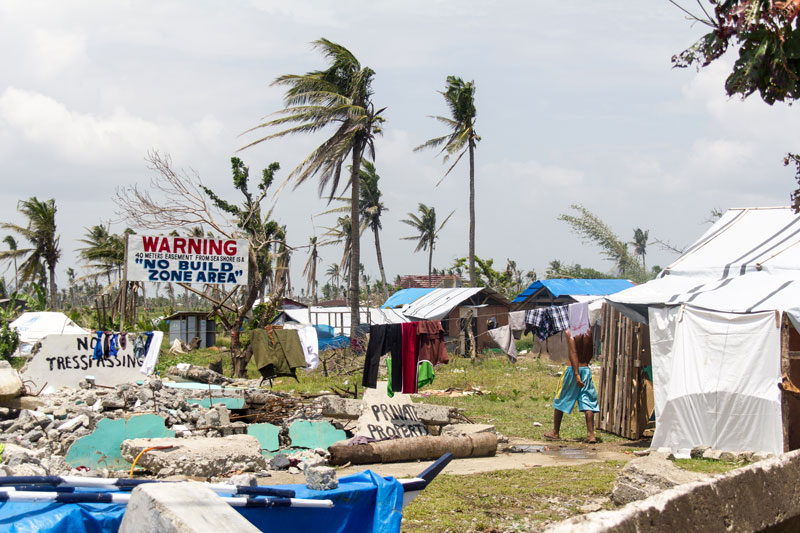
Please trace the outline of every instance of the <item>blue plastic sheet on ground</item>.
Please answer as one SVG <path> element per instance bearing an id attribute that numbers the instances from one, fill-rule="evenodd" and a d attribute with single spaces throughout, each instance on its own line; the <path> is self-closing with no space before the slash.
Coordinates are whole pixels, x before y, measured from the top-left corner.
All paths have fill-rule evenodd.
<path id="1" fill-rule="evenodd" d="M 323 351 L 333 349 L 340 349 L 345 348 L 350 346 L 350 338 L 347 336 L 337 336 L 330 338 L 318 338 L 319 347 L 319 351 Z"/>
<path id="2" fill-rule="evenodd" d="M 66 504 L 51 502 L 1 502 L 0 507 L 0 531 L 12 533 L 91 533 L 116 532 L 120 525 L 127 505 L 110 503 L 104 504 Z"/>
<path id="3" fill-rule="evenodd" d="M 313 491 L 302 485 L 279 485 L 275 487 L 294 489 L 297 498 L 330 499 L 335 503 L 333 509 L 284 508 L 234 508 L 261 531 L 302 531 L 348 533 L 399 533 L 401 524 L 403 495 L 402 485 L 394 478 L 384 478 L 370 471 L 365 472 L 341 478 L 337 489 L 330 491 Z M 0 530 L 15 533 L 84 533 L 116 532 L 120 526 L 126 506 L 119 504 L 78 504 L 3 502 L 0 506 Z"/>

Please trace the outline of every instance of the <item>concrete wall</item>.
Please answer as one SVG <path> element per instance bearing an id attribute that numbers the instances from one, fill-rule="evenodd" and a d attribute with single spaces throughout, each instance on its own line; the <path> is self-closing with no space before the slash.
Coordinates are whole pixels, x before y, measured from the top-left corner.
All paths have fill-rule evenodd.
<path id="1" fill-rule="evenodd" d="M 757 531 L 776 526 L 796 523 L 800 512 L 800 450 L 744 467 L 709 480 L 691 483 L 673 488 L 644 500 L 632 503 L 614 511 L 602 511 L 581 516 L 553 525 L 544 531 L 548 533 L 599 532 L 631 533 L 649 531 L 690 532 Z"/>

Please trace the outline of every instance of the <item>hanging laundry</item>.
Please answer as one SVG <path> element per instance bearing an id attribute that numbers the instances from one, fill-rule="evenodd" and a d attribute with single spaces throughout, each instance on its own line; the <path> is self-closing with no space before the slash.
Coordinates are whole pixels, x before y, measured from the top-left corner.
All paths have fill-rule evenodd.
<path id="1" fill-rule="evenodd" d="M 147 332 L 146 336 L 148 340 L 145 358 L 140 371 L 143 374 L 148 375 L 153 372 L 158 361 L 161 346 L 164 334 L 162 331 L 156 331 L 154 332 Z"/>
<path id="2" fill-rule="evenodd" d="M 512 363 L 516 363 L 518 356 L 514 337 L 510 326 L 506 325 L 499 328 L 492 329 L 487 332 L 488 336 L 495 342 L 504 353 L 506 353 Z"/>
<path id="3" fill-rule="evenodd" d="M 402 332 L 400 324 L 370 325 L 370 335 L 365 358 L 365 363 L 362 381 L 362 386 L 370 388 L 376 388 L 380 357 L 390 351 L 392 363 L 388 381 L 398 384 L 398 390 L 402 390 Z M 390 368 L 387 360 L 387 369 Z"/>
<path id="4" fill-rule="evenodd" d="M 119 348 L 118 339 L 118 333 L 112 333 L 111 338 L 109 344 L 109 355 L 113 357 L 117 357 Z"/>
<path id="5" fill-rule="evenodd" d="M 569 325 L 570 331 L 573 337 L 576 338 L 589 330 L 589 306 L 588 302 L 579 302 L 568 305 Z"/>
<path id="6" fill-rule="evenodd" d="M 150 348 L 151 343 L 154 335 L 154 332 L 145 332 L 145 350 L 146 354 L 149 354 Z"/>
<path id="7" fill-rule="evenodd" d="M 104 357 L 108 357 L 110 352 L 110 340 L 112 333 L 110 332 L 104 332 L 103 339 L 103 355 Z"/>
<path id="8" fill-rule="evenodd" d="M 138 333 L 136 337 L 133 342 L 133 352 L 134 356 L 137 360 L 141 360 L 145 357 L 146 353 L 145 342 L 146 336 L 142 333 Z"/>
<path id="9" fill-rule="evenodd" d="M 447 350 L 444 341 L 444 332 L 441 321 L 424 321 L 418 322 L 417 332 L 419 343 L 419 360 L 425 360 L 430 361 L 433 365 L 446 364 L 449 360 Z"/>
<path id="10" fill-rule="evenodd" d="M 96 331 L 96 342 L 94 347 L 93 358 L 95 360 L 101 359 L 103 356 L 103 339 L 104 331 Z"/>
<path id="11" fill-rule="evenodd" d="M 417 392 L 417 377 L 418 351 L 417 322 L 401 323 L 402 345 L 402 387 L 401 392 L 408 394 Z"/>
<path id="12" fill-rule="evenodd" d="M 417 385 L 419 389 L 425 386 L 433 383 L 435 376 L 433 365 L 430 361 L 426 360 L 420 360 L 418 365 L 417 378 Z"/>
<path id="13" fill-rule="evenodd" d="M 526 326 L 526 331 L 533 331 L 541 340 L 545 340 L 554 334 L 566 330 L 569 326 L 568 305 L 533 309 L 526 312 L 525 320 Z"/>
<path id="14" fill-rule="evenodd" d="M 293 323 L 284 324 L 284 329 L 292 329 L 297 331 L 301 347 L 303 351 L 307 369 L 312 370 L 316 368 L 319 364 L 319 343 L 316 329 L 312 326 Z"/>
<path id="15" fill-rule="evenodd" d="M 520 339 L 525 329 L 525 311 L 516 311 L 508 313 L 509 321 L 508 324 L 513 334 L 515 339 Z"/>
<path id="16" fill-rule="evenodd" d="M 127 346 L 127 332 L 121 332 L 119 335 L 119 345 L 122 350 L 125 350 Z"/>
<path id="17" fill-rule="evenodd" d="M 296 369 L 305 367 L 306 363 L 297 330 L 283 329 L 273 329 L 268 331 L 264 329 L 256 329 L 251 332 L 251 345 L 257 368 L 263 377 L 269 379 L 279 376 L 289 376 L 296 378 Z"/>

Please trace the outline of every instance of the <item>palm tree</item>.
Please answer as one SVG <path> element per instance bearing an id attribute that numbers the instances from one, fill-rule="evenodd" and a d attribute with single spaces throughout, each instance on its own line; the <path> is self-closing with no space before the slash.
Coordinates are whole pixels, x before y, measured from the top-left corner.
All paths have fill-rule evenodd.
<path id="1" fill-rule="evenodd" d="M 331 200 L 338 191 L 342 167 L 350 155 L 352 162 L 349 184 L 351 188 L 351 271 L 356 271 L 360 260 L 359 222 L 358 201 L 360 197 L 359 179 L 362 156 L 369 150 L 371 160 L 375 158 L 374 137 L 381 132 L 380 126 L 385 121 L 381 115 L 385 108 L 377 110 L 372 101 L 372 83 L 375 73 L 371 68 L 362 66 L 355 56 L 343 46 L 323 38 L 313 42 L 314 48 L 322 52 L 329 64 L 325 70 L 311 71 L 301 75 L 284 75 L 277 78 L 272 84 L 287 87 L 284 99 L 284 108 L 276 113 L 281 117 L 261 123 L 248 131 L 266 127 L 289 127 L 248 144 L 245 148 L 270 139 L 298 133 L 312 134 L 328 126 L 335 126 L 335 132 L 308 155 L 294 170 L 287 179 L 295 178 L 296 186 L 319 174 L 319 191 L 322 196 L 326 189 Z M 359 276 L 350 276 L 351 336 L 359 322 Z"/>
<path id="2" fill-rule="evenodd" d="M 338 297 L 339 290 L 339 286 L 340 268 L 338 263 L 331 263 L 326 272 L 327 277 L 328 276 L 332 288 L 335 292 L 335 296 L 334 299 Z"/>
<path id="3" fill-rule="evenodd" d="M 57 297 L 57 288 L 55 280 L 55 268 L 60 257 L 59 238 L 56 234 L 55 214 L 57 210 L 54 199 L 40 201 L 35 196 L 19 202 L 17 208 L 28 220 L 26 227 L 10 223 L 1 223 L 0 227 L 10 230 L 20 235 L 30 242 L 32 246 L 26 249 L 4 252 L 0 253 L 0 259 L 6 259 L 28 254 L 21 267 L 22 281 L 35 280 L 40 274 L 45 264 L 49 274 L 49 301 L 51 309 L 56 309 Z M 47 285 L 47 278 L 42 277 L 42 281 Z"/>
<path id="4" fill-rule="evenodd" d="M 126 229 L 123 235 L 111 234 L 106 226 L 96 225 L 90 228 L 86 228 L 87 232 L 84 238 L 78 240 L 88 246 L 78 249 L 80 257 L 86 262 L 88 267 L 94 270 L 90 277 L 106 276 L 110 286 L 112 282 L 112 273 L 116 272 L 119 277 L 124 266 L 124 243 L 125 235 L 133 233 L 131 229 Z"/>
<path id="5" fill-rule="evenodd" d="M 435 245 L 435 241 L 438 237 L 439 233 L 450 218 L 453 215 L 454 211 L 450 213 L 437 229 L 435 208 L 426 206 L 425 204 L 420 203 L 418 208 L 420 217 L 413 213 L 408 213 L 409 219 L 404 219 L 400 221 L 413 227 L 419 235 L 402 238 L 405 240 L 417 240 L 417 245 L 414 251 L 429 250 L 428 275 L 429 288 L 432 284 L 432 256 Z"/>
<path id="6" fill-rule="evenodd" d="M 380 177 L 376 172 L 374 164 L 365 159 L 361 159 L 363 167 L 360 174 L 361 182 L 361 189 L 359 205 L 359 210 L 363 218 L 364 224 L 372 229 L 374 236 L 378 266 L 380 272 L 384 295 L 384 300 L 388 299 L 388 290 L 380 245 L 379 232 L 382 229 L 381 218 L 382 213 L 388 210 L 380 200 L 382 194 L 378 186 L 378 182 Z"/>
<path id="7" fill-rule="evenodd" d="M 645 259 L 647 242 L 649 234 L 649 230 L 644 231 L 637 227 L 634 231 L 634 239 L 630 242 L 634 247 L 634 253 L 640 256 L 642 261 L 642 268 L 646 273 L 646 268 Z"/>
<path id="8" fill-rule="evenodd" d="M 450 173 L 464 155 L 468 151 L 470 168 L 469 191 L 469 277 L 471 286 L 476 286 L 475 263 L 475 218 L 474 153 L 477 142 L 481 139 L 474 130 L 476 111 L 474 102 L 475 86 L 474 81 L 464 82 L 461 78 L 454 76 L 448 76 L 446 80 L 446 91 L 440 92 L 444 97 L 447 105 L 450 110 L 451 118 L 440 116 L 431 117 L 443 123 L 451 130 L 449 134 L 429 140 L 414 149 L 414 152 L 429 148 L 441 148 L 440 153 L 445 153 L 443 162 L 447 162 L 451 156 L 457 155 L 456 159 L 446 172 L 442 180 Z"/>
<path id="9" fill-rule="evenodd" d="M 13 252 L 17 251 L 18 247 L 17 243 L 13 236 L 7 235 L 2 241 L 7 244 L 9 248 L 9 251 Z M 15 273 L 14 280 L 14 291 L 17 292 L 19 291 L 18 282 L 18 277 L 17 256 L 13 254 L 14 272 Z"/>

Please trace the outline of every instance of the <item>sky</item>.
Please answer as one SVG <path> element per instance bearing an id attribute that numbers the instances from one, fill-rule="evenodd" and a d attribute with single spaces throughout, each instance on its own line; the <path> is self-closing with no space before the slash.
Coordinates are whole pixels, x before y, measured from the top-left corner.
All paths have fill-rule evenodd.
<path id="1" fill-rule="evenodd" d="M 438 0 L 374 1 L 238 0 L 227 1 L 2 1 L 0 9 L 0 222 L 25 223 L 16 209 L 18 200 L 55 198 L 62 254 L 57 281 L 63 287 L 66 267 L 82 268 L 76 250 L 88 227 L 111 221 L 112 232 L 124 229 L 115 200 L 116 188 L 137 184 L 146 189 L 154 175 L 145 159 L 151 150 L 170 155 L 175 170 L 196 173 L 203 183 L 233 202 L 238 199 L 231 186 L 230 157 L 240 156 L 255 177 L 274 160 L 282 165 L 276 180 L 283 179 L 324 137 L 290 137 L 236 152 L 257 136 L 242 133 L 282 107 L 282 89 L 269 85 L 276 77 L 324 68 L 324 59 L 309 43 L 323 37 L 347 46 L 361 62 L 376 71 L 373 101 L 385 110 L 384 135 L 376 140 L 376 166 L 386 208 L 381 239 L 387 276 L 427 273 L 427 253 L 414 253 L 413 229 L 400 222 L 421 203 L 435 207 L 440 220 L 454 210 L 435 247 L 434 267 L 445 268 L 468 253 L 468 166 L 465 160 L 437 187 L 446 169 L 435 152 L 414 153 L 412 148 L 446 132 L 429 116 L 448 114 L 441 93 L 448 74 L 475 81 L 479 143 L 476 153 L 476 254 L 503 269 L 510 258 L 523 270 L 535 269 L 541 280 L 550 260 L 610 271 L 613 265 L 557 218 L 579 203 L 600 217 L 624 240 L 632 240 L 634 228 L 649 230 L 648 265 L 668 265 L 676 256 L 652 243 L 657 239 L 684 248 L 705 231 L 712 208 L 787 205 L 795 183 L 792 170 L 782 165 L 784 153 L 800 149 L 797 109 L 782 103 L 769 107 L 755 95 L 746 100 L 726 97 L 723 84 L 734 59 L 730 54 L 703 70 L 672 68 L 670 60 L 705 32 L 667 1 L 577 2 Z M 312 182 L 281 191 L 272 216 L 286 226 L 289 245 L 300 246 L 335 223 L 335 215 L 318 215 L 330 207 Z M 362 262 L 373 281 L 379 278 L 372 234 L 362 236 Z M 292 282 L 297 293 L 305 286 L 301 274 L 308 252 L 301 247 L 292 255 Z M 341 258 L 340 247 L 321 247 L 322 271 Z"/>

